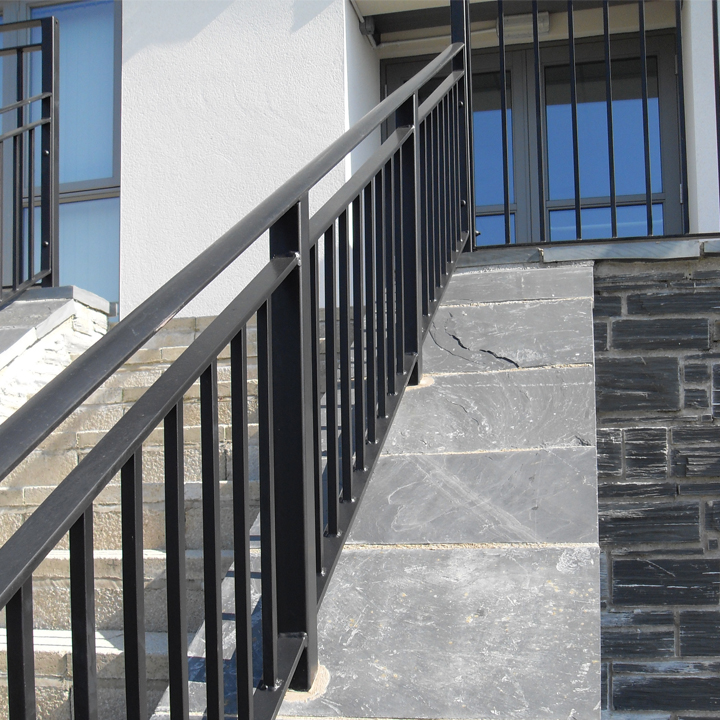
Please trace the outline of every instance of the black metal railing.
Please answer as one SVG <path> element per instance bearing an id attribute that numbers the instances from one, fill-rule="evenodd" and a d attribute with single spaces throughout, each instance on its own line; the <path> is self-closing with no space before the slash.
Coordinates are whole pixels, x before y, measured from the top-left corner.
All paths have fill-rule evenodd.
<path id="1" fill-rule="evenodd" d="M 502 159 L 502 204 L 483 207 L 478 198 L 477 218 L 493 214 L 502 219 L 504 243 L 546 243 L 552 240 L 613 239 L 629 236 L 619 228 L 618 209 L 643 206 L 646 236 L 676 236 L 689 234 L 687 166 L 685 143 L 685 111 L 681 20 L 682 0 L 674 0 L 676 78 L 672 100 L 667 96 L 662 100 L 676 105 L 666 110 L 674 119 L 662 127 L 662 144 L 673 145 L 672 189 L 667 182 L 661 191 L 654 185 L 651 175 L 657 169 L 651 146 L 655 131 L 649 112 L 649 60 L 655 53 L 648 48 L 646 9 L 660 4 L 638 0 L 626 4 L 615 0 L 569 0 L 565 2 L 496 0 L 499 76 L 505 78 L 508 73 L 507 53 L 520 47 L 528 52 L 527 137 L 517 138 L 515 149 L 508 118 L 511 105 L 507 83 L 499 81 Z M 618 9 L 625 23 L 629 18 L 627 7 L 632 4 L 637 33 L 622 29 L 620 39 L 633 42 L 632 57 L 639 61 L 639 100 L 641 104 L 642 127 L 633 141 L 642 149 L 642 160 L 637 169 L 643 187 L 621 196 L 617 189 L 617 154 L 613 108 L 615 75 L 614 62 L 612 17 Z M 606 128 L 598 136 L 605 133 L 607 161 L 593 170 L 607 178 L 607 192 L 597 196 L 586 196 L 581 187 L 581 150 L 578 110 L 582 102 L 578 95 L 579 84 L 578 69 L 588 59 L 579 60 L 579 48 L 602 39 L 603 54 L 594 60 L 604 64 L 604 102 L 606 106 Z M 548 139 L 547 93 L 545 72 L 547 68 L 560 65 L 567 69 L 570 118 L 566 140 L 568 157 L 562 156 L 572 174 L 569 191 L 561 197 L 551 197 L 549 166 L 552 159 Z M 549 12 L 566 15 L 564 58 L 544 62 L 539 17 Z M 511 196 L 530 176 L 532 188 L 523 195 L 527 214 L 526 229 L 513 240 L 513 214 L 521 209 Z M 551 216 L 557 209 L 572 213 L 572 237 L 552 238 Z M 583 216 L 586 210 L 608 211 L 601 223 L 608 231 L 596 236 L 588 231 Z M 578 11 L 594 12 L 595 32 L 588 38 L 588 20 L 583 27 L 583 38 L 577 39 L 575 18 Z M 715 61 L 718 133 L 720 139 L 720 84 L 718 80 L 717 0 L 712 0 L 715 23 Z M 671 222 L 659 223 L 652 210 L 672 198 L 673 208 L 677 196 L 679 201 Z M 506 36 L 507 19 L 524 21 L 524 37 L 512 39 L 510 49 Z M 534 147 L 526 151 L 522 149 L 531 136 Z M 663 150 L 663 163 L 671 155 Z M 513 189 L 512 164 L 515 168 Z M 673 132 L 666 132 L 673 123 Z"/>
<path id="2" fill-rule="evenodd" d="M 58 24 L 54 16 L 31 21 L 0 25 L 0 69 L 5 80 L 0 117 L 3 121 L 0 142 L 0 308 L 34 285 L 58 286 L 58 171 Z M 15 81 L 12 88 L 7 87 L 7 79 L 12 75 Z"/>
<path id="3" fill-rule="evenodd" d="M 224 715 L 218 426 L 217 356 L 229 345 L 231 361 L 234 585 L 238 710 L 242 718 L 273 719 L 289 685 L 308 690 L 317 670 L 317 611 L 406 385 L 420 380 L 420 345 L 461 250 L 468 248 L 472 230 L 472 145 L 468 0 L 451 0 L 452 44 L 119 324 L 0 427 L 0 478 L 4 478 L 161 326 L 268 230 L 271 260 L 248 285 L 103 438 L 0 549 L 0 608 L 7 607 L 7 655 L 10 719 L 32 717 L 35 705 L 32 632 L 33 620 L 32 573 L 68 532 L 70 555 L 73 700 L 76 719 L 97 716 L 93 552 L 93 502 L 116 474 L 121 474 L 124 638 L 127 716 L 136 719 L 146 714 L 142 506 L 142 444 L 156 427 L 163 427 L 170 713 L 173 718 L 188 717 L 188 682 L 183 449 L 183 395 L 199 379 L 207 717 L 212 720 Z M 262 605 L 262 682 L 254 688 L 250 591 L 248 375 L 247 326 L 254 316 L 257 323 L 258 422 Z M 308 191 L 389 117 L 397 128 L 356 174 L 311 218 Z M 421 105 L 418 98 L 422 87 L 440 76 L 442 84 Z M 324 297 L 325 370 L 321 361 L 321 290 Z"/>

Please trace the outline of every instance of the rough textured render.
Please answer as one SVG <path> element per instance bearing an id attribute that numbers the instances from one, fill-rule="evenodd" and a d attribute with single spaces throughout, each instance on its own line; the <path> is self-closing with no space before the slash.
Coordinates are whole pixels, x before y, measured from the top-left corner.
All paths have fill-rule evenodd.
<path id="1" fill-rule="evenodd" d="M 82 353 L 106 333 L 109 308 L 107 302 L 89 293 L 72 288 L 58 288 L 49 293 L 42 291 L 30 292 L 0 311 L 0 424 L 67 366 L 75 356 Z M 57 297 L 62 290 L 68 290 L 64 297 Z"/>
<path id="2" fill-rule="evenodd" d="M 312 694 L 289 693 L 279 714 L 296 717 L 525 719 L 590 720 L 600 716 L 600 606 L 592 315 L 592 266 L 459 271 L 452 280 L 424 344 L 424 379 L 419 387 L 408 389 L 324 601 L 319 616 L 321 682 Z"/>

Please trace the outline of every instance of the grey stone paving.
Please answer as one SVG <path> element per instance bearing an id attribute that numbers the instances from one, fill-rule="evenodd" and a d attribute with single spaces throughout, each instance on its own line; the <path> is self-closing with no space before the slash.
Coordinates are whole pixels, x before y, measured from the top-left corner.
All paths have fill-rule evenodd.
<path id="1" fill-rule="evenodd" d="M 595 449 L 590 447 L 568 447 L 515 452 L 468 454 L 386 456 L 381 458 L 363 501 L 363 507 L 347 542 L 373 544 L 536 542 L 595 542 L 597 538 L 596 475 Z"/>

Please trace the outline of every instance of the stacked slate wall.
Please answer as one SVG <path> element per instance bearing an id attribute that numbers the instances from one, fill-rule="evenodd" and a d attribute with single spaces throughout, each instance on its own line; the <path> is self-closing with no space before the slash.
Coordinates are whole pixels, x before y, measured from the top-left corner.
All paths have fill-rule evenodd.
<path id="1" fill-rule="evenodd" d="M 630 715 L 648 720 L 720 717 L 720 259 L 705 258 L 694 261 L 625 263 L 597 262 L 595 269 L 595 329 L 600 540 L 604 551 L 602 599 L 603 708 L 613 717 Z"/>

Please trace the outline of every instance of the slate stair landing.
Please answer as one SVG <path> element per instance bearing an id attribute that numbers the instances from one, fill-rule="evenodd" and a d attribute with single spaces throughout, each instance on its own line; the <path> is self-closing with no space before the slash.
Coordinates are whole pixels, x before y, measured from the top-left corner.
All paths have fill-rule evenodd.
<path id="1" fill-rule="evenodd" d="M 592 309 L 593 278 L 591 265 L 488 269 L 468 267 L 455 273 L 424 345 L 424 383 L 408 390 L 321 609 L 319 623 L 321 674 L 316 688 L 310 694 L 289 693 L 279 715 L 285 718 L 428 718 L 588 720 L 600 717 L 600 623 Z"/>

